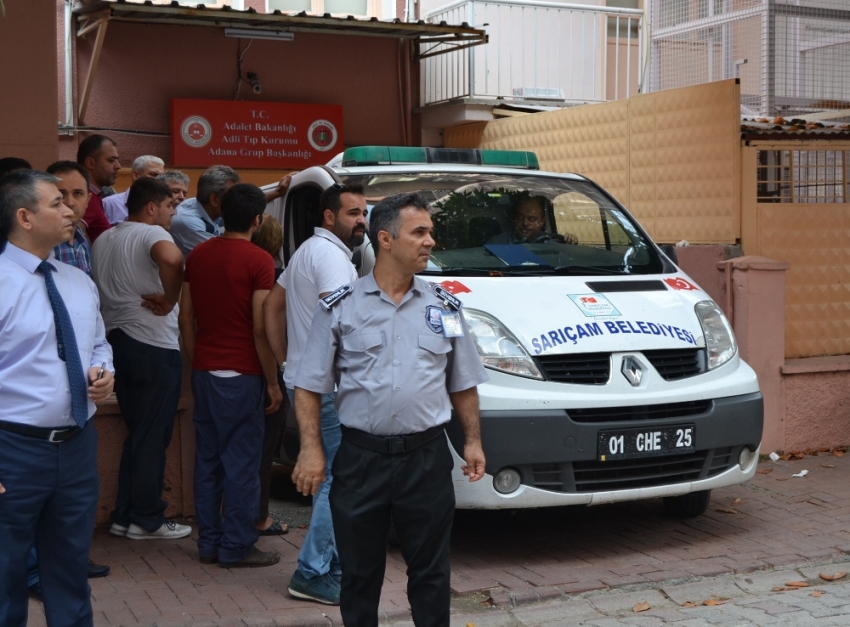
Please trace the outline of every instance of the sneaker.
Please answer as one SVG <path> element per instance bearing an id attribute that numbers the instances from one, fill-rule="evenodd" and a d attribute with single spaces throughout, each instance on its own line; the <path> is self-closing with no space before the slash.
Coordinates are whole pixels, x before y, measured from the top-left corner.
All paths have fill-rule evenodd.
<path id="1" fill-rule="evenodd" d="M 314 601 L 328 605 L 340 605 L 340 583 L 329 575 L 310 578 L 303 577 L 297 570 L 292 577 L 288 589 L 289 594 L 296 598 Z"/>
<path id="2" fill-rule="evenodd" d="M 149 539 L 161 539 L 166 540 L 183 538 L 189 535 L 193 529 L 187 525 L 182 525 L 170 520 L 166 520 L 156 531 L 148 531 L 135 524 L 131 524 L 126 533 L 127 538 L 136 540 Z"/>
<path id="3" fill-rule="evenodd" d="M 120 537 L 124 537 L 127 535 L 128 527 L 121 525 L 117 523 L 113 523 L 109 529 L 109 533 L 114 536 Z"/>
<path id="4" fill-rule="evenodd" d="M 264 567 L 276 564 L 280 559 L 280 554 L 276 551 L 263 552 L 254 547 L 253 552 L 240 561 L 232 562 L 227 562 L 219 561 L 219 566 L 223 568 L 235 568 L 258 567 Z"/>

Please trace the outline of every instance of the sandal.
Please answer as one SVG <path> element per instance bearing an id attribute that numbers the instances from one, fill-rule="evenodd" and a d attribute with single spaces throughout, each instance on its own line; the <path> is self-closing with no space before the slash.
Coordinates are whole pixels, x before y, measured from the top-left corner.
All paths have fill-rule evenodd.
<path id="1" fill-rule="evenodd" d="M 258 536 L 269 536 L 282 535 L 287 534 L 289 530 L 287 525 L 281 525 L 279 521 L 274 520 L 272 524 L 268 528 L 264 530 L 258 530 Z"/>

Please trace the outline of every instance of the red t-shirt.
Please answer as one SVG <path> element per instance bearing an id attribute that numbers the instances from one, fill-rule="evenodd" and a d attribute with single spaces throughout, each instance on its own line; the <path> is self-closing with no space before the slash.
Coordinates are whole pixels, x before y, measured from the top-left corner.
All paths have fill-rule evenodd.
<path id="1" fill-rule="evenodd" d="M 111 228 L 109 221 L 105 215 L 101 197 L 92 190 L 90 197 L 83 219 L 87 227 L 87 232 L 91 242 L 93 244 L 100 234 Z"/>
<path id="2" fill-rule="evenodd" d="M 254 343 L 252 299 L 255 291 L 271 289 L 274 284 L 275 268 L 272 256 L 247 240 L 216 237 L 196 246 L 186 259 L 184 279 L 189 285 L 196 322 L 196 335 L 193 368 L 202 371 L 231 370 L 248 375 L 263 375 L 262 369 Z"/>

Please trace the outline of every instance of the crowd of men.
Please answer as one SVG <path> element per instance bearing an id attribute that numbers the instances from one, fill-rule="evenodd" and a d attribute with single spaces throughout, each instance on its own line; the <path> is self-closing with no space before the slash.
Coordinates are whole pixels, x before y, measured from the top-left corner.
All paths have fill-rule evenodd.
<path id="1" fill-rule="evenodd" d="M 313 515 L 288 590 L 295 597 L 340 606 L 346 626 L 376 625 L 391 515 L 408 565 L 408 593 L 416 625 L 448 625 L 450 532 L 453 508 L 452 459 L 443 430 L 454 408 L 466 436 L 463 471 L 473 481 L 484 476 L 476 386 L 487 379 L 462 315 L 459 300 L 413 275 L 424 268 L 433 245 L 428 204 L 416 194 L 391 197 L 375 206 L 367 228 L 367 206 L 361 186 L 333 185 L 319 200 L 319 226 L 281 270 L 281 225 L 264 214 L 267 204 L 287 193 L 289 175 L 265 193 L 225 165 L 208 168 L 198 179 L 196 197 L 186 199 L 190 180 L 153 155 L 134 159 L 129 189 L 112 194 L 120 166 L 117 142 L 101 134 L 81 141 L 76 161 L 58 161 L 40 172 L 21 159 L 0 159 L 0 344 L 0 546 L 0 625 L 26 625 L 28 588 L 42 598 L 49 627 L 92 625 L 88 577 L 106 575 L 109 568 L 88 561 L 98 493 L 97 436 L 90 422 L 98 403 L 114 391 L 126 428 L 110 534 L 134 540 L 168 540 L 189 536 L 192 527 L 165 518 L 168 503 L 162 499 L 166 459 L 180 396 L 183 354 L 191 360 L 196 451 L 194 481 L 199 561 L 227 568 L 271 566 L 281 555 L 257 548 L 258 537 L 288 532 L 268 511 L 269 469 L 281 426 L 284 390 L 297 412 L 302 444 L 293 478 L 300 492 L 313 496 Z M 364 242 L 367 232 L 377 255 L 374 272 L 359 280 L 352 262 L 353 251 Z"/>

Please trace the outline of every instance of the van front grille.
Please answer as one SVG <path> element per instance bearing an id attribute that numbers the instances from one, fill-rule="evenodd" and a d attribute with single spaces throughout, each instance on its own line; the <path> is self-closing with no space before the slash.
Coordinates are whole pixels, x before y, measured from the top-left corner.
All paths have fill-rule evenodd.
<path id="1" fill-rule="evenodd" d="M 587 385 L 602 385 L 608 382 L 610 377 L 611 359 L 611 353 L 587 353 L 583 354 L 568 354 L 544 356 L 537 358 L 539 364 L 542 368 L 547 379 L 554 382 Z"/>
<path id="2" fill-rule="evenodd" d="M 670 381 L 678 380 L 694 376 L 704 371 L 704 349 L 671 349 L 669 350 L 651 350 L 642 352 L 656 370 L 665 380 Z"/>
<path id="3" fill-rule="evenodd" d="M 639 421 L 686 417 L 707 413 L 712 407 L 712 400 L 695 401 L 650 405 L 601 408 L 571 409 L 567 410 L 568 415 L 574 422 L 583 423 L 624 422 Z"/>

